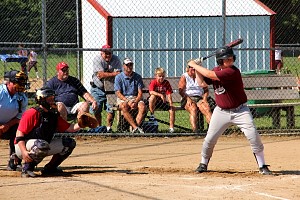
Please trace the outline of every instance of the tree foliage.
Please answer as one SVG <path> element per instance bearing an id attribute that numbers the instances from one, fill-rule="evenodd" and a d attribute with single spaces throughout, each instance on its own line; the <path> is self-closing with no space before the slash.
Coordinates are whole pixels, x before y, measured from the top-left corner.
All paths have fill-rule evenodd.
<path id="1" fill-rule="evenodd" d="M 291 44 L 300 43 L 300 0 L 286 0 L 282 1 L 266 0 L 261 0 L 263 3 L 275 12 L 276 12 L 275 23 L 275 31 L 276 41 L 274 42 L 281 44 Z"/>
<path id="2" fill-rule="evenodd" d="M 0 0 L 0 41 L 5 42 L 25 42 L 42 43 L 42 0 Z M 76 0 L 64 0 L 60 1 L 54 0 L 46 0 L 46 16 L 47 43 L 76 43 L 77 26 L 76 11 Z M 271 9 L 276 12 L 276 25 L 275 29 L 276 37 L 276 43 L 300 43 L 300 0 L 286 0 L 282 1 L 266 0 L 260 0 Z"/>
<path id="3" fill-rule="evenodd" d="M 0 41 L 7 42 L 21 42 L 23 41 L 35 43 L 42 43 L 42 1 L 38 0 L 28 0 L 24 1 L 20 0 L 1 0 L 0 3 Z M 46 19 L 47 43 L 76 43 L 76 0 L 65 0 L 61 1 L 51 0 L 46 0 Z"/>

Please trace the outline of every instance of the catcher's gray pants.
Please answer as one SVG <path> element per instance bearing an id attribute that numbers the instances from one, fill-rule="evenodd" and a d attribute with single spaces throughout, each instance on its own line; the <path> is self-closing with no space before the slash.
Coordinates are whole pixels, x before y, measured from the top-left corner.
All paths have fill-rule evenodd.
<path id="1" fill-rule="evenodd" d="M 212 116 L 207 133 L 203 143 L 202 152 L 202 157 L 206 159 L 210 159 L 212 155 L 213 151 L 218 139 L 225 130 L 231 125 L 237 125 L 245 135 L 249 141 L 253 152 L 254 153 L 262 152 L 264 149 L 260 136 L 257 132 L 256 128 L 254 124 L 252 115 L 249 109 L 246 105 L 243 104 L 237 108 L 233 109 L 222 109 L 217 106 L 214 110 Z"/>
<path id="2" fill-rule="evenodd" d="M 47 152 L 47 156 L 53 155 L 56 154 L 64 154 L 65 150 L 66 152 L 66 148 L 63 144 L 63 139 L 61 138 L 56 138 L 52 139 L 49 145 L 50 146 L 50 150 Z M 26 142 L 26 150 L 30 152 L 32 148 L 35 144 L 34 144 L 37 139 L 31 139 Z M 20 158 L 22 158 L 21 150 L 20 149 L 18 144 L 16 144 L 15 147 L 16 151 L 16 155 Z"/>

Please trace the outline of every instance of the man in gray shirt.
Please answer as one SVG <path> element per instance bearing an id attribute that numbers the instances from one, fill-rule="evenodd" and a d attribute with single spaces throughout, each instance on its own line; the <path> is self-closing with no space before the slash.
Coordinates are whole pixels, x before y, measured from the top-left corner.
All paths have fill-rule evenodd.
<path id="1" fill-rule="evenodd" d="M 101 114 L 103 107 L 107 112 L 107 131 L 109 132 L 113 131 L 111 129 L 114 117 L 114 111 L 110 110 L 110 106 L 107 102 L 107 99 L 104 87 L 104 80 L 108 80 L 113 82 L 116 75 L 120 73 L 122 68 L 122 64 L 118 57 L 114 55 L 109 45 L 103 45 L 100 54 L 95 57 L 93 61 L 93 73 L 91 85 L 91 93 L 98 103 L 98 109 L 94 111 L 95 116 L 98 120 L 100 126 L 102 123 L 102 119 Z"/>

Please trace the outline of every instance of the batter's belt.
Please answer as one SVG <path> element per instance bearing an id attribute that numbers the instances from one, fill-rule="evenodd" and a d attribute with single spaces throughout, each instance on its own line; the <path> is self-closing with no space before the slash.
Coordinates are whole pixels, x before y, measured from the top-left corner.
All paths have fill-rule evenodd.
<path id="1" fill-rule="evenodd" d="M 247 106 L 247 103 L 244 103 L 235 108 L 229 109 L 222 109 L 221 107 L 221 110 L 235 112 L 237 112 L 245 106 Z"/>

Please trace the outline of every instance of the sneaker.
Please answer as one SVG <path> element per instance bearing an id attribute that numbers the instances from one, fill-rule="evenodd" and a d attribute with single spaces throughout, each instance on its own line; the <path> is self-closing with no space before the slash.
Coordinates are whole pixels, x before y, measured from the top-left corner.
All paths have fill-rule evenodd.
<path id="1" fill-rule="evenodd" d="M 133 133 L 139 133 L 144 134 L 144 131 L 139 127 L 135 128 L 132 132 Z"/>
<path id="2" fill-rule="evenodd" d="M 107 133 L 112 133 L 113 132 L 111 127 L 107 128 Z"/>
<path id="3" fill-rule="evenodd" d="M 263 175 L 270 175 L 273 173 L 269 170 L 268 166 L 270 165 L 263 165 L 263 166 L 259 168 L 259 173 Z"/>
<path id="4" fill-rule="evenodd" d="M 207 170 L 207 165 L 202 163 L 200 163 L 200 164 L 196 170 L 194 171 L 198 173 L 206 172 Z"/>
<path id="5" fill-rule="evenodd" d="M 14 159 L 10 159 L 8 162 L 7 169 L 9 171 L 16 171 L 17 165 L 16 167 Z"/>
<path id="6" fill-rule="evenodd" d="M 16 164 L 11 164 L 10 160 L 7 167 L 8 172 L 9 171 L 17 171 L 21 172 L 22 170 L 22 165 L 20 164 L 14 165 Z"/>
<path id="7" fill-rule="evenodd" d="M 174 133 L 174 128 L 169 128 L 169 133 Z"/>
<path id="8" fill-rule="evenodd" d="M 27 170 L 22 170 L 21 177 L 24 178 L 31 178 L 29 177 L 33 178 L 37 176 L 38 175 L 33 172 L 34 171 Z"/>
<path id="9" fill-rule="evenodd" d="M 55 175 L 62 174 L 63 172 L 63 170 L 59 168 L 55 167 L 55 168 L 46 167 L 46 166 L 41 170 L 41 174 L 44 176 Z"/>

